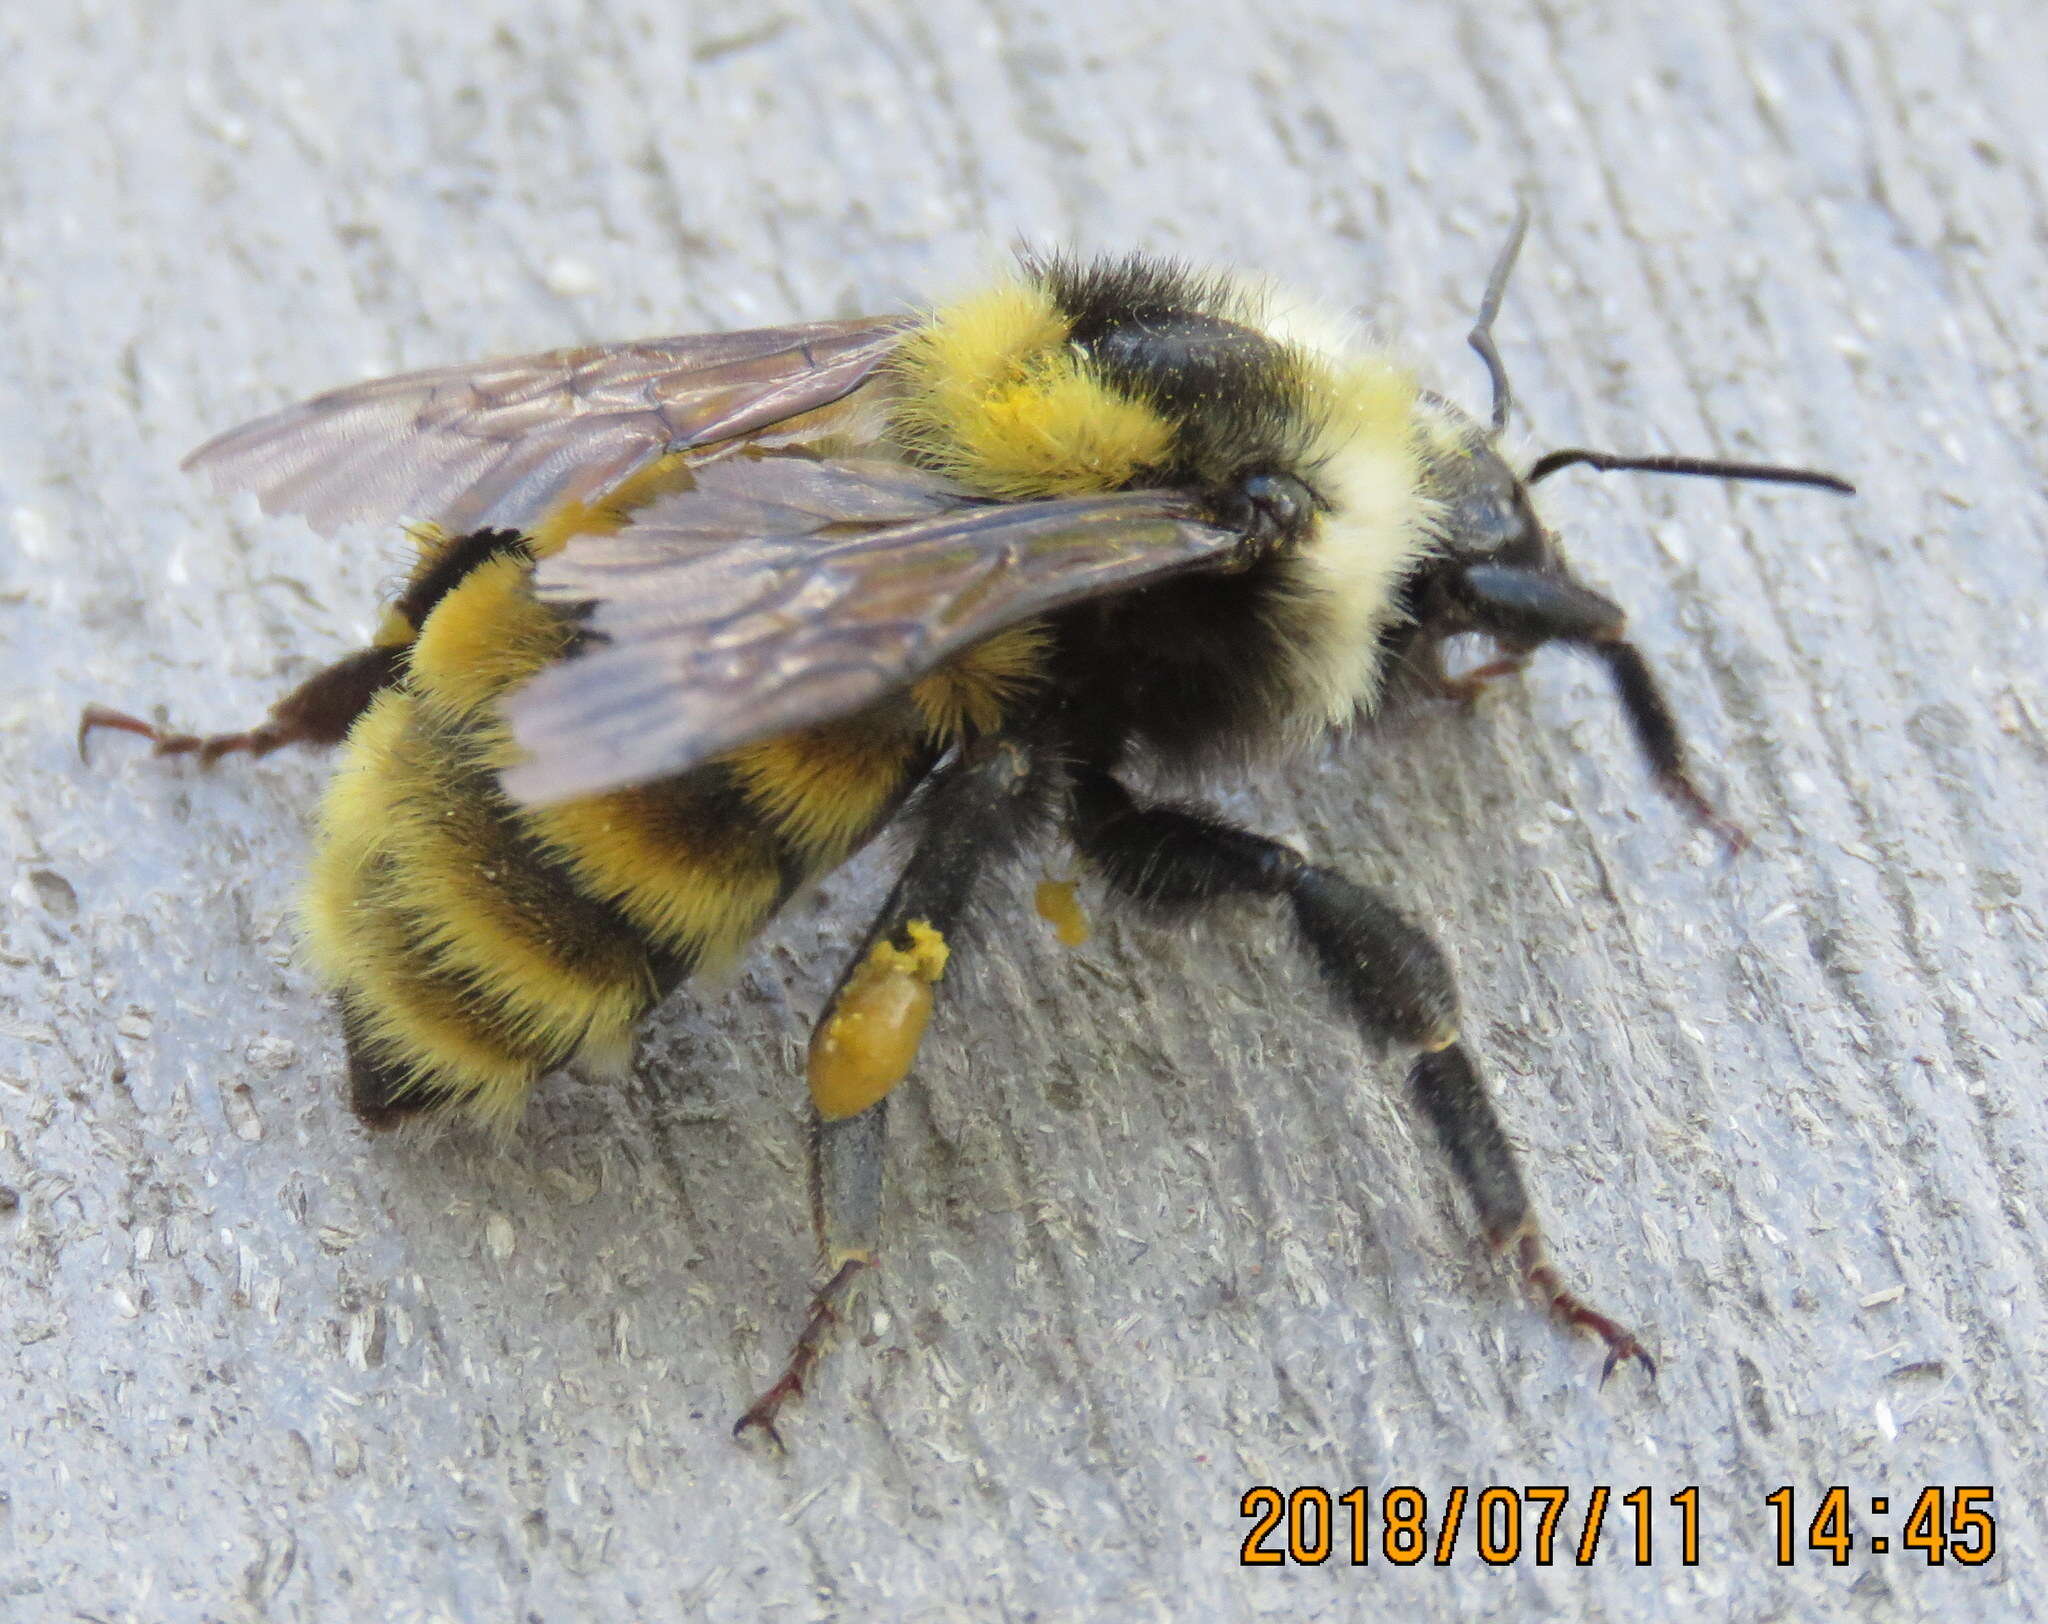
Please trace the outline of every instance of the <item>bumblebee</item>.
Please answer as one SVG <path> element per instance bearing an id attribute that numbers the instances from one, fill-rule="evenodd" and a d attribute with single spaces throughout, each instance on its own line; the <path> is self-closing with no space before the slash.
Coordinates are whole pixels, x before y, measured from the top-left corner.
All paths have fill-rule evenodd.
<path id="1" fill-rule="evenodd" d="M 784 1371 L 737 1423 L 771 1434 L 878 1252 L 887 1097 L 905 1078 L 991 871 L 1062 833 L 1109 895 L 1174 915 L 1249 897 L 1275 903 L 1337 1008 L 1369 1042 L 1408 1052 L 1407 1090 L 1474 1204 L 1481 1228 L 1558 1319 L 1603 1341 L 1607 1364 L 1652 1360 L 1636 1337 L 1569 1287 L 1547 1254 L 1516 1159 L 1460 1026 L 1457 994 L 1441 949 L 1391 902 L 1279 841 L 1130 787 L 1133 774 L 1179 776 L 1235 766 L 1371 711 L 1396 676 L 1466 699 L 1553 642 L 1601 661 L 1656 783 L 1693 817 L 1740 844 L 1693 778 L 1675 716 L 1613 602 L 1576 580 L 1530 503 L 1531 487 L 1570 465 L 1851 488 L 1833 476 L 1764 464 L 1555 450 L 1517 474 L 1498 448 L 1512 401 L 1491 331 L 1527 221 L 1521 219 L 1493 271 L 1471 339 L 1493 384 L 1486 421 L 1425 389 L 1389 355 L 1264 284 L 1151 258 L 1025 257 L 1005 281 L 929 313 L 600 346 L 409 374 L 331 392 L 211 440 L 186 465 L 320 531 L 408 518 L 418 560 L 370 646 L 309 679 L 250 732 L 199 738 L 94 706 L 80 724 L 142 733 L 164 754 L 262 754 L 286 744 L 341 745 L 303 906 L 306 938 L 339 1003 L 353 1108 L 373 1127 L 451 1113 L 503 1128 L 548 1071 L 627 1065 L 637 1023 L 684 979 L 732 960 L 790 896 L 895 823 L 908 830 L 908 861 L 818 1019 L 808 1053 L 812 1197 L 825 1278 Z M 1490 636 L 1499 657 L 1454 678 L 1441 649 L 1457 633 Z"/>

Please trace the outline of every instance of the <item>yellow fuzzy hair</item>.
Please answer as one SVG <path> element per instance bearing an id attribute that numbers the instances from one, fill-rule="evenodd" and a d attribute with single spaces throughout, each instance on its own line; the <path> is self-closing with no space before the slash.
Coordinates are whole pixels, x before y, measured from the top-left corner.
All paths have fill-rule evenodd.
<path id="1" fill-rule="evenodd" d="M 1268 612 L 1286 619 L 1282 644 L 1290 650 L 1290 685 L 1300 701 L 1293 729 L 1302 735 L 1339 722 L 1376 702 L 1380 676 L 1379 635 L 1398 612 L 1398 582 L 1434 542 L 1437 513 L 1420 488 L 1426 414 L 1413 373 L 1359 333 L 1355 325 L 1264 281 L 1252 280 L 1239 290 L 1248 319 L 1292 355 L 1306 416 L 1315 428 L 1302 460 L 1330 507 L 1317 527 L 1316 543 L 1296 556 L 1298 593 L 1274 600 Z"/>
<path id="2" fill-rule="evenodd" d="M 407 681 L 380 694 L 354 728 L 327 797 L 303 914 L 313 959 L 349 1005 L 352 1037 L 376 1067 L 496 1128 L 515 1121 L 538 1075 L 568 1055 L 629 1055 L 633 1028 L 659 995 L 658 960 L 712 970 L 737 954 L 773 913 L 794 882 L 842 862 L 893 811 L 921 762 L 974 729 L 993 728 L 1042 660 L 1043 634 L 1017 627 L 962 655 L 914 684 L 909 704 L 838 719 L 736 751 L 698 774 L 539 808 L 514 808 L 498 797 L 494 773 L 518 756 L 497 701 L 562 653 L 570 634 L 560 618 L 532 597 L 530 561 L 509 551 L 481 563 L 440 601 L 412 642 Z M 439 552 L 422 545 L 422 572 Z"/>
<path id="3" fill-rule="evenodd" d="M 1045 291 L 1025 281 L 1012 281 L 940 309 L 903 344 L 893 364 L 902 392 L 893 417 L 899 443 L 918 460 L 974 491 L 1008 501 L 1115 490 L 1167 455 L 1172 429 L 1159 412 L 1101 381 L 1068 342 L 1069 324 Z"/>
<path id="4" fill-rule="evenodd" d="M 750 803 L 814 863 L 836 866 L 893 803 L 917 742 L 899 727 L 868 724 L 865 716 L 814 726 L 743 748 L 727 758 L 729 768 Z"/>
<path id="5" fill-rule="evenodd" d="M 374 1063 L 397 1071 L 410 1088 L 460 1098 L 471 1115 L 500 1127 L 515 1119 L 535 1073 L 532 1058 L 476 1019 L 473 1010 L 412 946 L 403 914 L 392 905 L 393 842 L 387 817 L 397 761 L 418 703 L 400 689 L 381 694 L 351 733 L 345 762 L 330 785 L 322 810 L 320 837 L 301 908 L 307 944 L 317 968 L 340 990 L 358 1019 L 353 1040 L 366 1046 Z"/>
<path id="6" fill-rule="evenodd" d="M 1381 632 L 1397 613 L 1399 581 L 1431 543 L 1436 515 L 1420 491 L 1420 452 L 1413 428 L 1417 386 L 1410 373 L 1374 352 L 1309 353 L 1302 374 L 1317 427 L 1307 460 L 1331 509 L 1319 526 L 1316 545 L 1303 549 L 1296 565 L 1312 596 L 1289 605 L 1295 686 L 1306 702 L 1299 722 L 1310 728 L 1334 725 L 1376 701 L 1380 666 L 1376 653 Z"/>
<path id="7" fill-rule="evenodd" d="M 343 766 L 329 789 L 304 914 L 313 958 L 342 991 L 368 1059 L 428 1094 L 453 1098 L 471 1115 L 499 1126 L 514 1120 L 539 1073 L 573 1049 L 622 1046 L 656 994 L 655 975 L 645 946 L 620 925 L 608 903 L 537 863 L 488 771 L 512 750 L 494 710 L 497 697 L 560 654 L 568 633 L 558 618 L 531 598 L 527 559 L 507 553 L 480 564 L 436 606 L 412 647 L 408 681 L 381 694 L 351 733 Z"/>
<path id="8" fill-rule="evenodd" d="M 924 676 L 912 686 L 911 697 L 922 718 L 927 735 L 942 747 L 962 740 L 972 733 L 994 731 L 1000 726 L 1011 704 L 1038 679 L 1048 650 L 1049 636 L 1041 624 L 1028 623 L 1006 629 Z"/>
<path id="9" fill-rule="evenodd" d="M 660 456 L 612 487 L 594 504 L 573 500 L 561 503 L 537 524 L 528 537 L 529 550 L 536 559 L 556 553 L 573 536 L 595 534 L 613 534 L 623 527 L 635 511 L 659 497 L 689 487 L 693 481 L 691 460 L 687 452 L 675 452 Z"/>
<path id="10" fill-rule="evenodd" d="M 410 654 L 411 687 L 451 719 L 482 713 L 512 687 L 530 677 L 565 650 L 569 633 L 562 620 L 535 600 L 530 589 L 531 565 L 523 556 L 508 552 L 492 557 L 472 570 L 429 616 Z"/>
<path id="11" fill-rule="evenodd" d="M 765 829 L 708 816 L 671 785 L 649 785 L 527 810 L 522 820 L 551 856 L 571 872 L 579 887 L 612 903 L 646 939 L 666 952 L 695 960 L 704 968 L 724 964 L 744 946 L 778 904 L 784 890 L 776 843 Z"/>

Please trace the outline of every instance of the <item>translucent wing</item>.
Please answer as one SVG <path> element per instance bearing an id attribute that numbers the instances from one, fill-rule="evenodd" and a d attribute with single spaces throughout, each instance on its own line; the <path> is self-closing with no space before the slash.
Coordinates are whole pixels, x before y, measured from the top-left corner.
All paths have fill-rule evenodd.
<path id="1" fill-rule="evenodd" d="M 503 775 L 508 793 L 529 803 L 562 800 L 677 773 L 731 748 L 836 716 L 868 704 L 1008 625 L 1092 597 L 1222 561 L 1242 544 L 1239 534 L 1201 522 L 1192 498 L 1160 490 L 1008 504 L 974 502 L 933 477 L 889 463 L 745 454 L 705 465 L 696 488 L 655 501 L 616 535 L 579 537 L 537 567 L 537 589 L 550 601 L 591 605 L 592 647 L 540 674 L 506 705 L 515 736 L 532 758 Z"/>
<path id="2" fill-rule="evenodd" d="M 224 490 L 253 490 L 268 513 L 300 513 L 323 535 L 354 523 L 427 520 L 457 534 L 491 526 L 524 530 L 566 500 L 591 501 L 660 453 L 752 434 L 840 401 L 872 376 L 904 330 L 902 319 L 868 319 L 594 346 L 404 374 L 329 392 L 219 436 L 193 452 L 184 464 Z"/>

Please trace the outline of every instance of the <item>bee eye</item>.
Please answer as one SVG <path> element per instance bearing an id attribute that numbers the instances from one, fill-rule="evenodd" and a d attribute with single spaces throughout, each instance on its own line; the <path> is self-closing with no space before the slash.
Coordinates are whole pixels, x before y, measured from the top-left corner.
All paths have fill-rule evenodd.
<path id="1" fill-rule="evenodd" d="M 1298 535 L 1308 523 L 1318 504 L 1313 493 L 1300 478 L 1285 474 L 1260 473 L 1249 476 L 1223 495 L 1218 504 L 1218 517 L 1227 527 L 1241 531 L 1249 542 L 1266 543 Z"/>
<path id="2" fill-rule="evenodd" d="M 1460 559 L 1538 567 L 1550 555 L 1546 535 L 1528 499 L 1526 487 L 1487 442 L 1483 429 L 1471 425 L 1457 453 L 1439 458 L 1430 475 L 1439 504 L 1439 532 L 1446 550 Z"/>

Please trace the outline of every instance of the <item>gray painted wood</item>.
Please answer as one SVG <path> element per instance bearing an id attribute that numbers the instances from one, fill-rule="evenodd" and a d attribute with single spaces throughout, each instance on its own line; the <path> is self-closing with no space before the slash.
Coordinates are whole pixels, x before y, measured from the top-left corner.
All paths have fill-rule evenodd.
<path id="1" fill-rule="evenodd" d="M 0 1614 L 104 1620 L 1352 1617 L 2035 1617 L 2041 1556 L 2048 1161 L 2039 843 L 2048 815 L 2043 536 L 2043 13 L 2025 0 L 1535 4 L 731 5 L 171 4 L 8 8 L 0 21 L 0 661 L 7 902 L 0 942 L 0 1232 Z M 679 998 L 654 1024 L 633 1086 L 552 1085 L 509 1147 L 373 1143 L 338 1102 L 339 1036 L 292 944 L 291 905 L 321 764 L 284 758 L 197 775 L 112 738 L 81 766 L 69 725 L 87 699 L 227 728 L 364 635 L 402 557 L 393 536 L 335 544 L 212 502 L 175 470 L 199 437 L 319 387 L 397 368 L 578 340 L 865 311 L 962 281 L 1013 236 L 1249 262 L 1386 324 L 1435 384 L 1480 398 L 1462 331 L 1518 190 L 1537 220 L 1501 331 L 1534 448 L 1563 443 L 1779 456 L 1853 473 L 1862 499 L 1568 474 L 1544 496 L 1584 575 L 1626 600 L 1727 805 L 1759 838 L 1733 867 L 1647 790 L 1596 673 L 1555 655 L 1472 720 L 1430 711 L 1219 794 L 1224 807 L 1388 886 L 1450 945 L 1482 1050 L 1566 1268 L 1660 1351 L 1662 1378 L 1596 1385 L 1597 1357 L 1515 1296 L 1401 1105 L 1397 1075 L 1329 1023 L 1271 920 L 1247 911 L 1193 934 L 1115 920 L 1068 952 L 1028 912 L 959 988 L 897 1117 L 884 1310 L 792 1421 L 786 1460 L 732 1444 L 725 1427 L 777 1363 L 804 1305 L 799 1042 L 886 868 L 858 863 L 785 920 L 723 992 Z M 1450 1566 L 1240 1573 L 1238 1496 L 1251 1484 L 1571 1485 L 1570 1538 L 1591 1487 L 1701 1488 L 1703 1560 L 1680 1567 L 1664 1510 L 1652 1563 L 1486 1569 L 1465 1539 Z M 1972 1481 L 1997 1487 L 2001 1557 L 1974 1571 L 1894 1555 L 1772 1566 L 1763 1493 L 1842 1482 L 1867 1497 Z"/>

